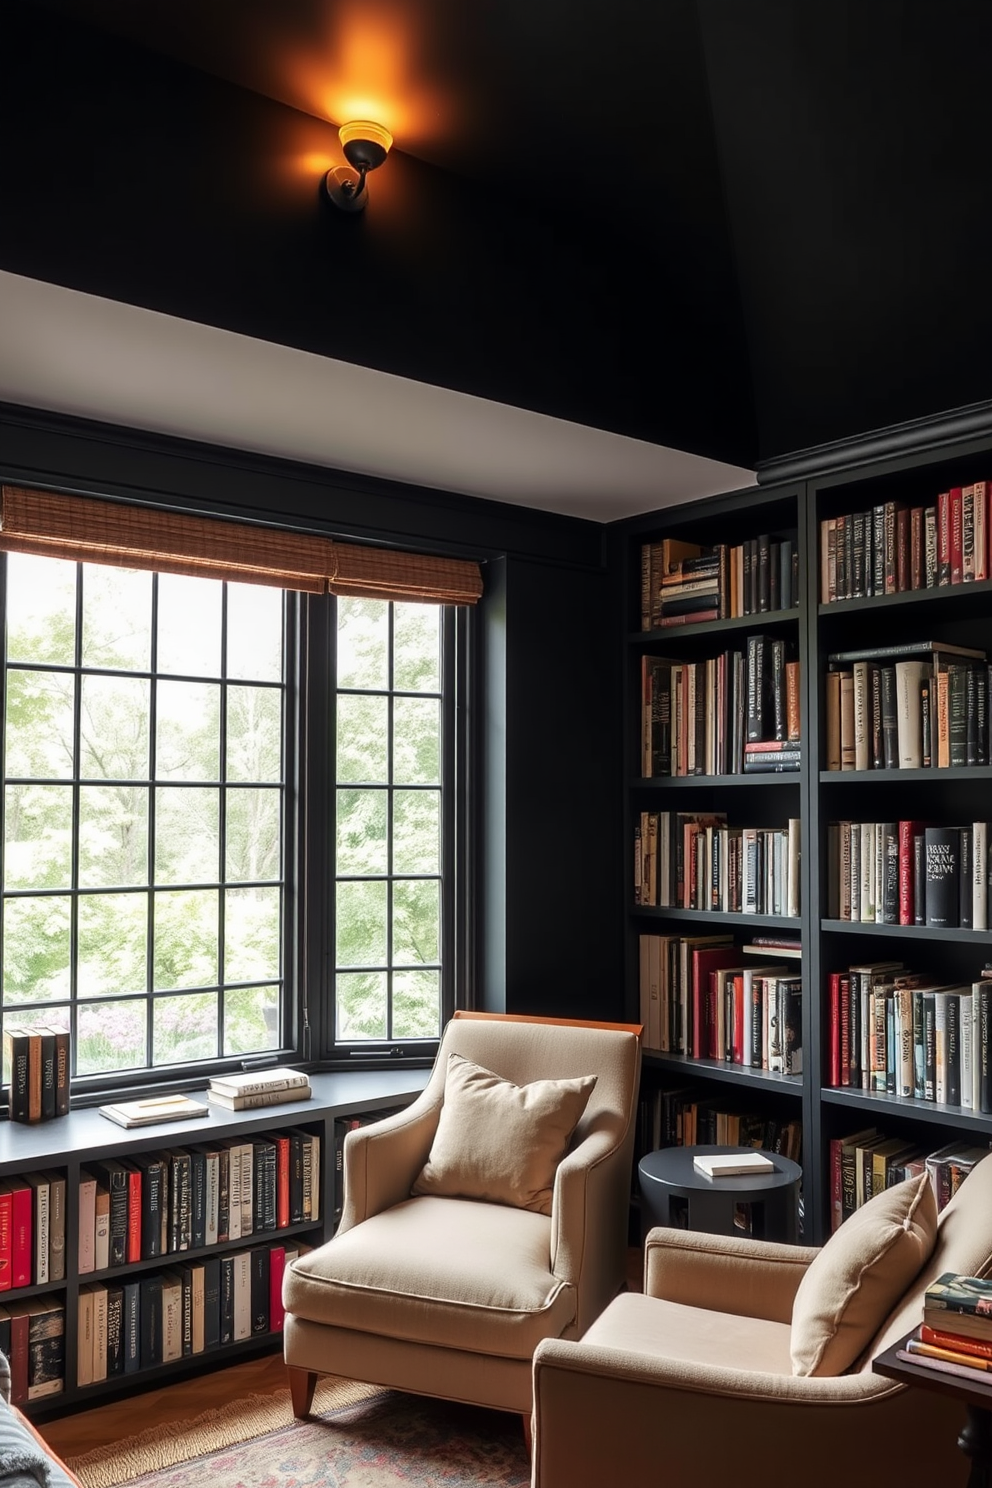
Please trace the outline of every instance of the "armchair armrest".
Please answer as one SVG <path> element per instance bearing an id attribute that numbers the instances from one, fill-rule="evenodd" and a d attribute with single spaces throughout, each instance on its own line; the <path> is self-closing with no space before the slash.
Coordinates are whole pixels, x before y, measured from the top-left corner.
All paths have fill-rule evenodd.
<path id="1" fill-rule="evenodd" d="M 803 1276 L 818 1252 L 815 1248 L 756 1241 L 746 1237 L 725 1237 L 659 1227 L 648 1232 L 645 1249 L 644 1291 L 647 1295 L 708 1310 L 787 1323 L 791 1321 L 794 1298 Z"/>
<path id="2" fill-rule="evenodd" d="M 441 1104 L 440 1093 L 432 1096 L 429 1087 L 408 1107 L 392 1116 L 349 1132 L 345 1140 L 343 1164 L 344 1206 L 338 1232 L 342 1233 L 356 1224 L 408 1198 L 413 1183 L 427 1159 L 436 1128 Z"/>
<path id="3" fill-rule="evenodd" d="M 556 1173 L 552 1210 L 551 1269 L 555 1276 L 578 1287 L 575 1335 L 583 1333 L 623 1285 L 629 1202 L 629 1163 L 627 1132 L 615 1122 L 592 1129 L 562 1161 Z"/>

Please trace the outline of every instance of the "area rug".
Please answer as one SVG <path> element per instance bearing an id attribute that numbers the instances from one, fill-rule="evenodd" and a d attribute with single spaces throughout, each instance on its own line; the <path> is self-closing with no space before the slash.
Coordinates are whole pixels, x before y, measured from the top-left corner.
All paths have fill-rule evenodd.
<path id="1" fill-rule="evenodd" d="M 306 1421 L 293 1420 L 288 1391 L 272 1396 L 253 1396 L 220 1410 L 68 1460 L 86 1488 L 191 1488 L 191 1484 L 208 1484 L 210 1488 L 411 1488 L 528 1488 L 530 1467 L 520 1416 L 341 1382 L 336 1389 L 314 1399 L 314 1415 Z"/>

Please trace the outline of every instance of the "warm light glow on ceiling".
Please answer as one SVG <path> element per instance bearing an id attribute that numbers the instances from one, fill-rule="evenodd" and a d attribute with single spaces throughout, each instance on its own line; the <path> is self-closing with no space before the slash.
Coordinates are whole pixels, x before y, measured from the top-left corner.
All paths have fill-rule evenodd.
<path id="1" fill-rule="evenodd" d="M 425 81 L 431 73 L 430 60 L 420 55 L 420 44 L 407 6 L 394 0 L 348 0 L 327 17 L 327 28 L 321 43 L 286 59 L 296 89 L 305 97 L 307 110 L 337 125 L 356 119 L 374 119 L 391 132 L 399 149 L 416 150 L 441 136 L 448 109 Z"/>

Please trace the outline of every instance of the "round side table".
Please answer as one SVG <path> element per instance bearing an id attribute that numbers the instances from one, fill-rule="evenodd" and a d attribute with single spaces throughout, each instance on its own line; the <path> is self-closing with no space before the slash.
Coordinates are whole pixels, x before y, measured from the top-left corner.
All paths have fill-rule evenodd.
<path id="1" fill-rule="evenodd" d="M 644 1235 L 654 1225 L 686 1228 L 713 1234 L 739 1236 L 742 1232 L 735 1224 L 735 1209 L 742 1204 L 751 1205 L 752 1233 L 756 1238 L 797 1244 L 801 1167 L 793 1161 L 775 1153 L 763 1153 L 775 1164 L 775 1172 L 710 1178 L 694 1168 L 694 1155 L 753 1152 L 755 1148 L 718 1145 L 664 1148 L 645 1155 L 638 1164 Z"/>

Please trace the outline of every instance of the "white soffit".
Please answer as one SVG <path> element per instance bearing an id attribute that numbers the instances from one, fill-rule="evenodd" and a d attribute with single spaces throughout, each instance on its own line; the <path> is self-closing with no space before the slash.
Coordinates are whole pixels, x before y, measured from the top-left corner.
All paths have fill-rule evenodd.
<path id="1" fill-rule="evenodd" d="M 754 472 L 675 450 L 35 280 L 0 270 L 0 400 L 150 431 L 600 521 L 610 521 L 755 484 Z"/>

